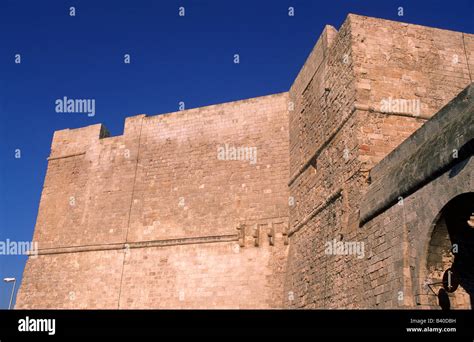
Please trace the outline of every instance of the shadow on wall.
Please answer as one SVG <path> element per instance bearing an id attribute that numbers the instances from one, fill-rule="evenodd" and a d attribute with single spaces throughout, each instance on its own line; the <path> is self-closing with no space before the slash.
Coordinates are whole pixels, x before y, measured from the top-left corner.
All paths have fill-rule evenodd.
<path id="1" fill-rule="evenodd" d="M 458 153 L 458 158 L 464 158 L 464 159 L 453 167 L 452 168 L 449 174 L 449 178 L 452 178 L 459 174 L 469 162 L 470 158 L 466 158 L 466 156 L 473 156 L 474 154 L 474 139 L 471 139 L 471 140 L 462 146 L 457 153 Z"/>
<path id="2" fill-rule="evenodd" d="M 441 288 L 438 293 L 438 303 L 442 310 L 450 310 L 450 301 L 448 293 L 444 288 Z"/>
<path id="3" fill-rule="evenodd" d="M 457 197 L 448 204 L 445 210 L 446 220 L 449 235 L 453 245 L 457 245 L 458 250 L 454 255 L 454 262 L 451 267 L 453 273 L 459 277 L 459 284 L 470 295 L 470 303 L 471 309 L 474 308 L 474 228 L 469 225 L 471 218 L 474 214 L 474 193 L 466 193 Z"/>

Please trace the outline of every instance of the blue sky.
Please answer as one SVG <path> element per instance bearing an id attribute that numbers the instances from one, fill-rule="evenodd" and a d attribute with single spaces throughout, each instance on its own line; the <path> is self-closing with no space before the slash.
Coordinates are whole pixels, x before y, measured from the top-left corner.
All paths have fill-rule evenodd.
<path id="1" fill-rule="evenodd" d="M 190 108 L 287 91 L 326 23 L 339 28 L 348 13 L 353 13 L 460 31 L 474 33 L 474 4 L 473 0 L 457 1 L 312 1 L 308 0 L 268 1 L 159 1 L 121 0 L 107 1 L 80 0 L 64 1 L 42 1 L 0 0 L 0 241 L 31 241 L 53 132 L 60 129 L 104 123 L 113 135 L 122 134 L 125 117 L 143 113 L 151 115 L 178 110 L 178 103 L 182 101 Z M 55 112 L 55 100 L 64 96 L 96 100 L 96 115 L 90 118 L 85 114 L 63 114 Z M 0 277 L 15 277 L 20 280 L 26 260 L 24 256 L 0 256 Z M 0 309 L 8 306 L 11 285 L 0 282 Z M 288 6 L 295 7 L 295 17 L 288 17 Z M 131 64 L 123 64 L 124 54 L 130 54 Z M 71 5 L 77 10 L 75 18 L 68 15 Z M 180 5 L 185 8 L 185 17 L 177 16 Z M 234 54 L 240 54 L 240 64 L 233 63 Z M 21 54 L 21 64 L 15 64 L 15 54 Z M 15 158 L 15 149 L 21 149 L 21 158 Z M 400 5 L 405 13 L 403 17 L 397 16 Z"/>

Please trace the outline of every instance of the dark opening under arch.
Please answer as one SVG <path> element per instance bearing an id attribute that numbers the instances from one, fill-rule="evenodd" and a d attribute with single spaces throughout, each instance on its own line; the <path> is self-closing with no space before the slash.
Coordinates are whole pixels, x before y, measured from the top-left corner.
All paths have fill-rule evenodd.
<path id="1" fill-rule="evenodd" d="M 430 240 L 426 265 L 429 284 L 432 294 L 429 301 L 429 306 L 445 309 L 465 309 L 474 308 L 474 192 L 469 192 L 457 196 L 449 201 L 441 211 L 435 224 Z"/>

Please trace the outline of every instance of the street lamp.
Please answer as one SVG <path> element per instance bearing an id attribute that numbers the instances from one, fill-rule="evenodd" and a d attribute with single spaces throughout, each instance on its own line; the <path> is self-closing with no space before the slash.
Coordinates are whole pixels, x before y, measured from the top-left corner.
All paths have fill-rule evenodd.
<path id="1" fill-rule="evenodd" d="M 16 278 L 4 278 L 3 280 L 7 283 L 13 282 L 13 285 L 10 300 L 8 309 L 11 309 L 12 302 L 15 288 L 16 282 Z"/>

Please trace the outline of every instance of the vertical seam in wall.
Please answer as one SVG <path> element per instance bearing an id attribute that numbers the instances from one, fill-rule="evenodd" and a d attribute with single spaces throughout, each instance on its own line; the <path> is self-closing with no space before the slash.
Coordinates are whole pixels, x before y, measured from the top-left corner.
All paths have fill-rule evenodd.
<path id="1" fill-rule="evenodd" d="M 466 47 L 465 44 L 465 37 L 464 33 L 462 33 L 462 37 L 463 47 L 465 55 L 467 67 L 469 75 L 470 81 L 472 84 L 472 77 L 470 68 L 469 63 L 469 59 L 467 53 Z"/>
<path id="2" fill-rule="evenodd" d="M 409 234 L 407 222 L 406 217 L 405 204 L 406 203 L 402 202 L 402 220 L 403 222 L 402 241 L 402 296 L 403 294 L 402 306 L 407 307 L 414 307 L 414 302 L 413 284 L 410 264 L 410 251 Z M 403 198 L 402 201 L 406 201 Z"/>
<path id="3" fill-rule="evenodd" d="M 326 301 L 328 289 L 327 291 L 328 284 L 328 276 L 327 278 L 328 272 L 328 263 L 329 255 L 325 253 L 324 272 L 324 283 L 323 302 L 323 309 L 327 309 L 327 303 Z M 329 230 L 327 230 L 326 237 L 326 241 L 329 241 Z"/>
<path id="4" fill-rule="evenodd" d="M 131 215 L 131 211 L 133 206 L 133 202 L 135 187 L 139 159 L 140 153 L 141 137 L 142 133 L 143 121 L 145 117 L 142 117 L 140 124 L 140 128 L 138 141 L 137 156 L 137 160 L 136 160 L 134 176 L 132 188 L 130 205 L 129 210 L 128 217 L 126 234 L 125 239 L 125 246 L 127 246 L 128 236 L 130 227 Z M 119 292 L 118 299 L 117 308 L 120 309 L 120 303 L 122 287 L 124 270 L 126 254 L 124 250 L 123 257 L 121 275 L 120 279 L 119 288 Z"/>

